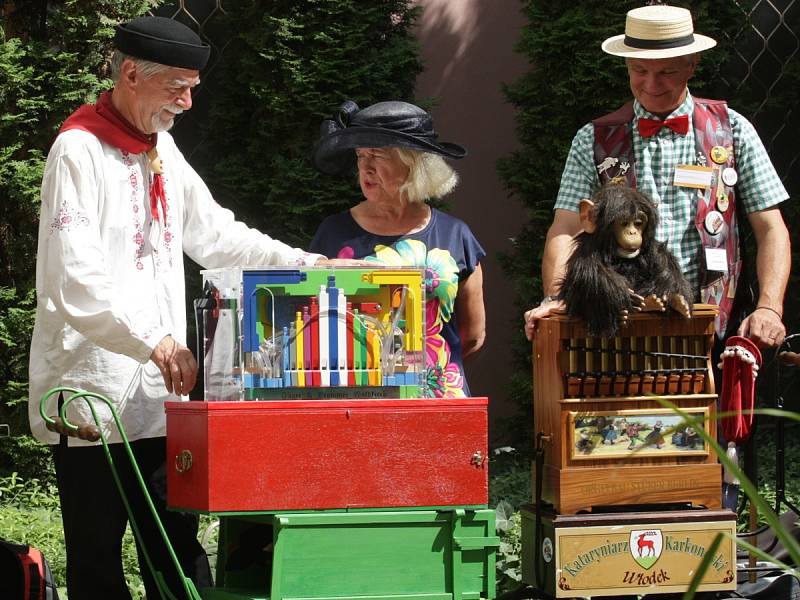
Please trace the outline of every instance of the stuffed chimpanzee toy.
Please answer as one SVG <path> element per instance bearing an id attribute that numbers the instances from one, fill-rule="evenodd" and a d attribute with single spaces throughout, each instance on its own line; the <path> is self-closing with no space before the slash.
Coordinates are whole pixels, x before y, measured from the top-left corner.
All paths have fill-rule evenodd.
<path id="1" fill-rule="evenodd" d="M 575 237 L 573 251 L 567 263 L 558 298 L 564 301 L 569 315 L 586 321 L 588 335 L 608 337 L 613 336 L 631 311 L 665 311 L 667 307 L 671 307 L 685 317 L 689 316 L 693 294 L 674 256 L 655 237 L 658 216 L 655 207 L 646 196 L 634 189 L 618 184 L 606 184 L 597 191 L 592 200 L 582 200 L 580 214 L 583 231 Z"/>

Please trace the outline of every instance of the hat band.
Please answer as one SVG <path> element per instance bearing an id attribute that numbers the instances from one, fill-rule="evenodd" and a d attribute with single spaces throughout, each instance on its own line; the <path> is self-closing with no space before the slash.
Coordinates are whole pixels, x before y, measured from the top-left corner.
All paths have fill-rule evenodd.
<path id="1" fill-rule="evenodd" d="M 349 121 L 348 125 L 343 123 L 344 127 L 356 127 L 377 128 L 385 130 L 386 132 L 397 133 L 407 135 L 436 144 L 438 137 L 437 133 L 431 128 L 432 124 L 429 115 L 424 116 L 399 117 L 381 122 L 367 119 L 359 119 L 357 115 Z"/>
<path id="2" fill-rule="evenodd" d="M 642 49 L 666 49 L 687 46 L 693 44 L 695 40 L 692 32 L 688 35 L 683 37 L 663 40 L 655 40 L 636 38 L 628 36 L 624 36 L 624 44 L 630 47 Z"/>

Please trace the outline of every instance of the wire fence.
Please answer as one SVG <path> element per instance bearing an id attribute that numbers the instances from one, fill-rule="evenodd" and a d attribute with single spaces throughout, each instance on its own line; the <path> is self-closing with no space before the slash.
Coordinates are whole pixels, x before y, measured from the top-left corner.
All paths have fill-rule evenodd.
<path id="1" fill-rule="evenodd" d="M 798 63 L 800 48 L 800 2 L 793 0 L 758 0 L 745 4 L 739 0 L 731 0 L 742 12 L 742 26 L 732 38 L 732 51 L 721 70 L 721 78 L 734 96 L 744 95 L 753 103 L 752 112 L 747 115 L 754 123 L 777 169 L 790 193 L 795 196 L 800 190 L 800 174 L 799 170 L 800 152 L 797 135 L 800 130 L 800 108 L 798 104 L 796 88 L 800 70 Z"/>
<path id="2" fill-rule="evenodd" d="M 175 19 L 196 31 L 204 41 L 210 45 L 211 52 L 208 64 L 202 73 L 201 83 L 193 92 L 193 109 L 182 114 L 171 132 L 186 157 L 191 161 L 192 156 L 208 141 L 204 133 L 206 129 L 203 125 L 209 116 L 211 100 L 214 94 L 216 70 L 220 67 L 220 62 L 234 35 L 227 25 L 225 18 L 227 14 L 223 0 L 177 0 L 166 3 L 151 11 L 153 15 Z"/>

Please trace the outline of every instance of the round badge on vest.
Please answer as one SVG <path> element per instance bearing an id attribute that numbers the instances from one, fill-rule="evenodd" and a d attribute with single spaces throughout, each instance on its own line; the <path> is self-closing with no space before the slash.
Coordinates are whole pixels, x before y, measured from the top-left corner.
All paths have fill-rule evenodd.
<path id="1" fill-rule="evenodd" d="M 711 148 L 710 152 L 710 156 L 712 161 L 717 164 L 724 164 L 728 159 L 729 155 L 727 149 L 722 146 L 717 145 Z"/>
<path id="2" fill-rule="evenodd" d="M 725 184 L 729 186 L 733 186 L 737 183 L 738 179 L 738 175 L 736 171 L 730 167 L 726 167 L 722 172 L 722 180 Z"/>
<path id="3" fill-rule="evenodd" d="M 722 215 L 718 210 L 708 212 L 704 220 L 704 227 L 709 234 L 715 236 L 721 232 L 724 226 L 724 219 Z"/>
<path id="4" fill-rule="evenodd" d="M 727 195 L 723 194 L 723 195 L 718 196 L 716 203 L 716 207 L 719 212 L 724 212 L 728 209 L 729 205 L 729 199 Z"/>

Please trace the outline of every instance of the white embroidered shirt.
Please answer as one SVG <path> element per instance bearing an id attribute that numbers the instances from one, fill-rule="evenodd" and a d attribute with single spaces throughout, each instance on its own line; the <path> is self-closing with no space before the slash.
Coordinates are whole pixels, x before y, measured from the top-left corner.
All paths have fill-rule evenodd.
<path id="1" fill-rule="evenodd" d="M 164 401 L 180 399 L 167 393 L 159 370 L 149 358 L 155 346 L 167 334 L 186 344 L 186 315 L 183 253 L 205 268 L 245 265 L 313 264 L 320 256 L 290 247 L 235 220 L 233 213 L 217 204 L 200 178 L 184 158 L 168 133 L 159 133 L 157 149 L 163 165 L 167 212 L 163 225 L 154 224 L 150 214 L 150 163 L 145 154 L 131 155 L 98 140 L 93 134 L 80 130 L 69 130 L 58 136 L 48 156 L 44 174 L 36 272 L 37 306 L 30 356 L 30 388 L 29 417 L 33 435 L 44 443 L 57 444 L 57 434 L 47 431 L 39 414 L 39 400 L 49 388 L 67 386 L 101 393 L 115 402 L 129 440 L 165 435 Z M 95 404 L 109 441 L 120 441 L 106 406 Z M 79 400 L 70 404 L 70 420 L 92 422 L 87 404 Z M 56 397 L 51 397 L 46 414 L 57 415 Z M 70 437 L 70 445 L 89 444 Z"/>

